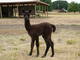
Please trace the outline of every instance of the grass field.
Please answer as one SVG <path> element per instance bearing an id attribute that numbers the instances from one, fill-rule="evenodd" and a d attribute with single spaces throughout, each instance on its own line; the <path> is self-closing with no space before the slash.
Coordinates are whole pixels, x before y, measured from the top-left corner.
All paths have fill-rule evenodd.
<path id="1" fill-rule="evenodd" d="M 28 56 L 28 54 L 30 50 L 30 45 L 31 39 L 28 35 L 24 27 L 24 22 L 23 18 L 11 18 L 13 19 L 8 18 L 0 19 L 0 60 L 80 60 L 80 17 L 79 13 L 78 15 L 61 14 L 57 15 L 59 14 L 54 15 L 50 14 L 48 18 L 37 18 L 33 19 L 32 17 L 31 22 L 31 24 L 37 24 L 43 22 L 48 22 L 56 25 L 57 29 L 55 33 L 52 34 L 52 39 L 54 43 L 55 47 L 55 56 L 51 58 L 50 56 L 51 54 L 51 49 L 49 49 L 49 51 L 46 57 L 45 58 L 41 58 L 41 57 L 44 53 L 45 49 L 46 48 L 45 43 L 42 37 L 40 36 L 39 40 L 40 42 L 39 41 L 40 45 L 40 55 L 39 57 L 35 57 L 36 55 L 36 47 L 34 47 L 33 55 L 32 56 Z"/>

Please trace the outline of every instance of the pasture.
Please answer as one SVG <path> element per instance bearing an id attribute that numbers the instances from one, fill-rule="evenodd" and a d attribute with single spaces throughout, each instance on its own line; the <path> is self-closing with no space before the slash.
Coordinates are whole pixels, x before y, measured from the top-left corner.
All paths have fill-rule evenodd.
<path id="1" fill-rule="evenodd" d="M 39 40 L 40 46 L 40 55 L 39 57 L 35 57 L 36 53 L 36 46 L 34 49 L 33 54 L 32 56 L 28 56 L 30 50 L 30 46 L 31 40 L 26 31 L 24 25 L 24 19 L 22 18 L 6 18 L 0 19 L 0 60 L 80 60 L 80 15 L 78 14 L 75 15 L 71 14 L 53 14 L 55 15 L 50 14 L 48 18 L 31 18 L 31 24 L 37 24 L 43 22 L 48 22 L 56 25 L 57 29 L 55 33 L 52 33 L 52 39 L 54 43 L 55 49 L 55 55 L 54 57 L 50 57 L 51 52 L 51 48 L 49 51 L 46 57 L 45 58 L 41 58 L 41 57 L 43 54 L 45 50 L 45 48 L 46 46 L 44 41 L 42 37 L 40 36 Z"/>

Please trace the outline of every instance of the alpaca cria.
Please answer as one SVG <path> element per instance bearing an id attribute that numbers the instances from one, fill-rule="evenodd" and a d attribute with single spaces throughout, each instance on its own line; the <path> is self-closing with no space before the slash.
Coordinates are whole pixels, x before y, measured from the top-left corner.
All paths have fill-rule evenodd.
<path id="1" fill-rule="evenodd" d="M 24 20 L 25 24 L 24 24 L 27 31 L 32 40 L 31 41 L 31 49 L 29 55 L 31 56 L 33 51 L 34 45 L 35 40 L 36 42 L 37 52 L 37 56 L 39 56 L 39 36 L 43 35 L 41 36 L 43 37 L 46 44 L 46 49 L 44 55 L 41 57 L 45 57 L 50 47 L 51 47 L 52 54 L 51 57 L 55 56 L 54 55 L 54 44 L 51 39 L 51 34 L 53 31 L 54 33 L 56 29 L 55 25 L 53 25 L 49 23 L 43 23 L 32 25 L 30 23 L 30 19 L 29 21 L 30 17 L 31 10 L 29 11 L 24 11 Z"/>

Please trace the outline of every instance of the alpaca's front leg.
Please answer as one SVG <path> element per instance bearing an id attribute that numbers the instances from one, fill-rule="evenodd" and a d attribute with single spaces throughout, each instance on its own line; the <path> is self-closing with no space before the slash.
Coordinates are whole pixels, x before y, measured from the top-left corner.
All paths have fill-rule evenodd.
<path id="1" fill-rule="evenodd" d="M 31 44 L 31 49 L 29 55 L 31 56 L 33 51 L 34 45 L 34 41 L 36 40 L 32 39 Z"/>

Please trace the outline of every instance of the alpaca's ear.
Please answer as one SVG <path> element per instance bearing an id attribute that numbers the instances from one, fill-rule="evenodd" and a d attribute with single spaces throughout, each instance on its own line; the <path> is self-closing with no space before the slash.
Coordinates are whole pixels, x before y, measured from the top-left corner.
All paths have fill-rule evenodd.
<path id="1" fill-rule="evenodd" d="M 33 12 L 31 11 L 33 10 L 29 10 L 29 13 Z"/>

